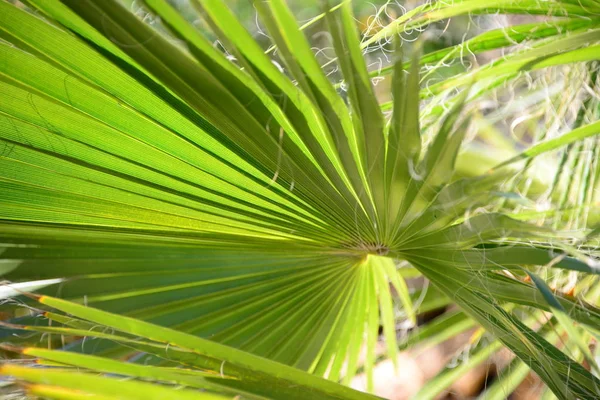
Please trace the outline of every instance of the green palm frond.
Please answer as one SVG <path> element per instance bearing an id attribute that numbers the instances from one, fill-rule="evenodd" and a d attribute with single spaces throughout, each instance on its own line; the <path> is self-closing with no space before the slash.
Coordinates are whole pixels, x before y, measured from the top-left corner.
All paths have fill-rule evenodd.
<path id="1" fill-rule="evenodd" d="M 358 370 L 365 370 L 371 387 L 380 325 L 388 358 L 414 343 L 435 343 L 477 325 L 494 336 L 491 346 L 479 348 L 470 363 L 455 371 L 444 371 L 420 392 L 419 398 L 435 398 L 455 378 L 505 345 L 520 359 L 506 379 L 517 384 L 529 368 L 540 376 L 556 396 L 566 399 L 598 397 L 600 380 L 581 363 L 595 364 L 588 344 L 600 329 L 597 240 L 590 232 L 598 198 L 598 97 L 582 90 L 582 114 L 563 135 L 540 135 L 481 173 L 459 174 L 457 160 L 469 160 L 464 144 L 472 128 L 473 102 L 524 75 L 583 65 L 593 88 L 600 53 L 599 4 L 595 1 L 463 0 L 451 4 L 429 3 L 409 11 L 370 37 L 359 37 L 350 1 L 324 3 L 318 18 L 328 33 L 340 82 L 332 82 L 284 0 L 252 1 L 270 39 L 266 51 L 222 0 L 191 0 L 189 11 L 205 22 L 223 49 L 217 48 L 167 0 L 143 0 L 142 19 L 117 0 L 29 0 L 16 4 L 0 0 L 0 234 L 1 274 L 13 283 L 3 297 L 38 288 L 39 302 L 21 298 L 33 311 L 7 324 L 8 332 L 27 330 L 70 353 L 31 347 L 31 336 L 14 338 L 17 351 L 61 368 L 44 370 L 6 365 L 2 373 L 30 383 L 31 394 L 53 398 L 77 398 L 88 388 L 101 398 L 116 398 L 120 384 L 110 374 L 186 386 L 180 397 L 307 398 L 370 398 L 327 379 L 348 384 Z M 459 45 L 423 54 L 423 39 L 409 51 L 398 35 L 456 15 L 496 13 L 541 14 L 547 21 L 483 33 Z M 591 156 L 565 183 L 561 166 L 533 200 L 528 199 L 534 162 L 571 146 L 584 146 Z M 526 44 L 506 57 L 463 72 L 446 75 L 423 87 L 423 80 L 466 54 Z M 414 328 L 419 312 L 454 301 L 463 311 L 444 315 L 402 340 L 395 328 L 401 314 Z M 363 51 L 388 38 L 393 44 L 391 66 L 369 72 Z M 566 274 L 591 283 L 578 299 L 555 288 L 549 274 Z M 410 275 L 428 278 L 436 288 L 437 297 L 419 305 L 406 280 Z M 169 397 L 167 386 L 156 389 L 147 382 L 127 381 L 122 387 L 131 398 Z M 544 200 L 558 207 L 532 216 L 522 211 L 522 202 Z M 371 78 L 389 79 L 389 102 L 380 101 Z M 570 217 L 568 207 L 587 209 L 583 217 Z M 5 307 L 17 317 L 21 304 L 9 302 Z M 568 346 L 561 348 L 558 338 L 567 335 Z M 78 336 L 96 337 L 83 346 Z M 411 270 L 397 267 L 399 261 L 409 263 Z M 85 371 L 75 376 L 69 366 Z M 491 386 L 491 399 L 500 392 Z"/>

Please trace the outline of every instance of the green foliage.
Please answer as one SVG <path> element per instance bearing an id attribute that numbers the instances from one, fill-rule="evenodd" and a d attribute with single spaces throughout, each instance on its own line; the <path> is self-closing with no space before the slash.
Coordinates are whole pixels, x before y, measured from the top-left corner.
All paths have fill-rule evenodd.
<path id="1" fill-rule="evenodd" d="M 222 0 L 192 0 L 183 13 L 166 0 L 147 0 L 133 13 L 117 0 L 29 0 L 16 4 L 2 0 L 0 9 L 0 271 L 11 283 L 0 294 L 13 320 L 4 324 L 8 335 L 22 330 L 5 349 L 39 361 L 45 369 L 7 363 L 0 372 L 24 383 L 29 394 L 50 398 L 189 398 L 356 399 L 374 397 L 345 387 L 360 369 L 373 387 L 373 367 L 382 356 L 397 361 L 397 351 L 417 345 L 434 345 L 475 326 L 493 336 L 492 343 L 476 347 L 469 361 L 454 369 L 445 369 L 418 393 L 417 398 L 434 398 L 462 375 L 506 345 L 518 358 L 482 396 L 502 398 L 502 388 L 515 388 L 532 369 L 559 399 L 597 399 L 600 385 L 590 344 L 600 331 L 597 236 L 592 224 L 599 200 L 600 173 L 597 62 L 600 58 L 599 2 L 592 1 L 467 0 L 419 5 L 370 35 L 360 37 L 350 1 L 324 3 L 322 13 L 301 28 L 284 0 L 252 1 L 271 43 L 263 47 Z M 546 71 L 580 71 L 590 90 L 577 92 L 578 115 L 560 135 L 546 136 L 547 127 L 536 125 L 526 149 L 514 147 L 490 127 L 472 126 L 476 100 L 497 95 L 497 88 Z M 484 32 L 454 46 L 421 54 L 425 47 L 423 38 L 410 48 L 401 35 L 455 16 L 489 14 L 544 14 L 544 21 Z M 464 144 L 474 136 L 480 142 L 504 143 L 511 156 L 489 162 L 483 173 L 463 171 L 456 166 L 470 161 L 475 147 Z M 323 66 L 302 30 L 318 24 L 328 32 L 333 58 Z M 415 328 L 418 314 L 453 303 L 461 307 L 398 339 L 397 324 L 402 318 Z M 517 45 L 513 53 L 480 66 L 453 72 L 445 69 L 472 55 Z M 560 161 L 550 183 L 534 176 L 536 162 L 548 156 Z M 371 72 L 365 60 L 374 47 L 393 55 L 390 65 Z M 410 278 L 423 276 L 435 286 L 428 298 L 411 292 Z M 189 20 L 201 18 L 220 43 L 218 48 Z M 581 162 L 568 155 L 575 145 L 590 154 Z M 522 205 L 551 203 L 553 208 L 533 213 Z M 373 79 L 388 81 L 383 102 Z M 579 296 L 557 290 L 567 280 Z M 375 352 L 381 326 L 385 355 Z M 527 98 L 536 107 L 548 98 L 532 96 Z M 569 108 L 559 102 L 557 120 Z M 21 292 L 34 290 L 42 296 L 23 297 Z M 331 66 L 342 80 L 331 80 Z M 533 193 L 535 180 L 543 193 Z"/>

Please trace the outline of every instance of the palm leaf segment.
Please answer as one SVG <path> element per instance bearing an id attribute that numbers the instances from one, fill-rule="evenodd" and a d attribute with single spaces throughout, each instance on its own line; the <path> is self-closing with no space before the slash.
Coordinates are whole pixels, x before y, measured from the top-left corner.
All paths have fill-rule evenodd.
<path id="1" fill-rule="evenodd" d="M 324 14 L 344 81 L 344 98 L 329 81 L 283 0 L 254 3 L 285 65 L 273 63 L 227 7 L 217 1 L 191 1 L 228 51 L 229 58 L 216 49 L 164 0 L 144 0 L 147 9 L 159 17 L 176 44 L 112 0 L 27 1 L 39 16 L 0 1 L 0 62 L 2 152 L 0 166 L 2 237 L 6 243 L 4 272 L 9 280 L 62 278 L 62 284 L 41 290 L 95 307 L 176 328 L 336 380 L 343 375 L 347 383 L 357 369 L 361 345 L 367 341 L 366 372 L 373 367 L 379 324 L 383 329 L 390 357 L 397 351 L 394 297 L 398 297 L 408 319 L 415 319 L 407 287 L 393 260 L 407 260 L 535 370 L 559 396 L 589 398 L 597 389 L 597 379 L 506 310 L 505 301 L 550 309 L 535 286 L 496 274 L 500 268 L 520 272 L 522 263 L 544 265 L 555 259 L 549 250 L 521 245 L 488 247 L 490 242 L 505 238 L 548 238 L 549 231 L 493 213 L 463 219 L 465 212 L 489 201 L 493 188 L 511 173 L 505 166 L 482 176 L 452 182 L 454 166 L 469 121 L 460 116 L 466 89 L 439 121 L 436 136 L 424 147 L 419 125 L 419 58 L 405 69 L 398 44 L 393 72 L 391 118 L 385 119 L 375 97 L 348 1 Z M 600 315 L 595 309 L 560 296 L 556 300 L 579 322 L 597 327 Z M 564 257 L 554 267 L 594 273 L 587 263 Z M 130 352 L 107 340 L 93 350 L 107 355 Z M 571 46 L 599 39 L 599 32 L 584 24 L 583 36 Z M 548 54 L 541 51 L 530 58 L 515 59 L 519 69 Z M 572 137 L 598 133 L 597 122 Z M 510 162 L 536 155 L 528 152 Z"/>

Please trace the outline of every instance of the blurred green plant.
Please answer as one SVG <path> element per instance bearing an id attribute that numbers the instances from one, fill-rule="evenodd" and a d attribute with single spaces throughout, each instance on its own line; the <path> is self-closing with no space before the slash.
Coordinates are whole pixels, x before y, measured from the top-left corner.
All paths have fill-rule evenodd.
<path id="1" fill-rule="evenodd" d="M 33 396 L 64 399 L 97 398 L 372 398 L 345 387 L 360 369 L 365 372 L 372 390 L 374 365 L 381 356 L 397 361 L 397 351 L 423 343 L 433 345 L 476 326 L 493 337 L 490 345 L 476 346 L 469 360 L 457 368 L 444 370 L 416 395 L 421 399 L 435 398 L 460 376 L 506 345 L 517 357 L 482 396 L 503 399 L 533 370 L 547 384 L 550 394 L 562 399 L 595 399 L 600 394 L 594 342 L 600 330 L 598 258 L 599 145 L 597 61 L 600 57 L 600 3 L 593 1 L 466 0 L 422 4 L 391 19 L 387 2 L 358 31 L 350 1 L 323 5 L 322 13 L 300 27 L 284 0 L 252 1 L 261 23 L 261 44 L 223 1 L 195 0 L 176 6 L 165 0 L 146 0 L 125 6 L 117 0 L 30 0 L 13 3 L 0 1 L 0 141 L 0 198 L 1 272 L 8 281 L 1 294 L 9 321 L 3 323 L 12 343 L 3 349 L 21 355 L 1 368 Z M 453 46 L 422 53 L 423 40 L 412 46 L 408 61 L 404 35 L 459 15 L 498 14 L 541 15 L 539 22 L 489 30 Z M 302 30 L 317 25 L 326 30 L 331 54 L 323 66 Z M 527 83 L 519 102 L 484 114 L 476 105 Z M 417 315 L 453 303 L 461 307 L 416 328 Z M 480 66 L 463 67 L 464 61 L 506 47 L 513 51 Z M 511 124 L 511 137 L 504 136 L 495 123 L 508 120 L 516 111 L 532 111 Z M 407 279 L 424 276 L 435 289 L 411 291 Z M 366 61 L 378 52 L 392 61 L 370 72 Z M 199 17 L 218 40 L 218 47 L 194 26 Z M 581 90 L 564 91 L 549 82 L 558 76 Z M 406 321 L 414 328 L 408 336 L 398 338 L 398 321 Z M 377 354 L 380 326 L 387 351 Z M 35 358 L 44 368 L 18 365 Z M 483 152 L 490 145 L 503 151 L 500 156 Z M 559 165 L 548 173 L 544 157 Z M 536 92 L 534 77 L 542 77 L 543 86 Z M 35 289 L 40 295 L 21 295 Z"/>

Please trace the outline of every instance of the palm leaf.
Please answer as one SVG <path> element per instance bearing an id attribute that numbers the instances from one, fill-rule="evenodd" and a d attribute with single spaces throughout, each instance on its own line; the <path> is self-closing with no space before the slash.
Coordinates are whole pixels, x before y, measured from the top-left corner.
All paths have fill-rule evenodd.
<path id="1" fill-rule="evenodd" d="M 549 297 L 545 285 L 522 282 L 515 275 L 549 270 L 524 264 L 597 275 L 591 236 L 582 239 L 580 251 L 564 241 L 564 234 L 507 216 L 506 208 L 469 217 L 470 210 L 493 204 L 504 181 L 516 175 L 507 165 L 541 156 L 571 144 L 596 139 L 598 122 L 581 123 L 569 133 L 537 143 L 482 175 L 456 180 L 455 167 L 470 126 L 464 105 L 523 72 L 598 59 L 598 28 L 585 18 L 598 10 L 597 3 L 463 0 L 449 6 L 430 4 L 417 7 L 361 43 L 349 1 L 324 6 L 322 17 L 330 36 L 343 83 L 335 86 L 323 71 L 285 2 L 254 3 L 282 64 L 275 62 L 222 1 L 191 1 L 195 15 L 204 19 L 227 53 L 218 50 L 165 0 L 144 0 L 145 8 L 163 22 L 157 27 L 137 17 L 116 0 L 28 1 L 29 9 L 0 1 L 0 91 L 0 139 L 4 147 L 0 155 L 0 231 L 5 279 L 19 282 L 9 290 L 37 288 L 32 280 L 58 284 L 38 288 L 42 304 L 69 314 L 75 319 L 57 314 L 36 324 L 12 322 L 8 327 L 46 334 L 54 346 L 61 335 L 75 337 L 89 331 L 98 344 L 87 349 L 77 341 L 64 347 L 78 354 L 70 358 L 51 350 L 28 349 L 21 352 L 56 364 L 189 386 L 181 396 L 203 397 L 195 388 L 278 398 L 303 398 L 309 391 L 320 398 L 368 398 L 318 376 L 347 383 L 363 367 L 371 385 L 381 324 L 388 357 L 396 361 L 397 349 L 426 339 L 436 342 L 478 323 L 498 339 L 496 347 L 479 352 L 474 365 L 503 343 L 539 375 L 560 398 L 593 398 L 597 393 L 598 378 L 514 315 L 512 307 L 562 311 L 557 317 L 589 360 L 582 340 L 563 317 L 564 311 L 588 329 L 598 329 L 600 314 L 593 305 L 562 295 Z M 390 121 L 378 101 L 361 50 L 385 37 L 459 14 L 497 12 L 564 16 L 569 18 L 540 32 L 541 24 L 521 26 L 507 37 L 491 31 L 471 41 L 477 52 L 537 38 L 533 48 L 431 85 L 419 95 L 420 65 L 457 57 L 459 46 L 420 57 L 420 49 L 413 49 L 410 64 L 403 59 L 403 42 L 396 40 Z M 409 288 L 393 260 L 405 260 L 443 292 L 442 303 L 455 302 L 467 313 L 444 318 L 404 342 L 396 337 L 396 299 L 413 324 L 416 312 Z M 72 375 L 62 369 L 44 371 L 8 366 L 3 373 L 34 383 L 30 392 L 55 398 L 77 398 L 87 385 L 104 398 L 115 397 L 116 380 L 110 376 Z M 223 375 L 222 362 L 230 363 L 235 382 L 201 375 L 198 382 L 171 366 L 189 365 Z M 424 392 L 434 396 L 465 368 L 436 379 Z M 138 397 L 153 390 L 147 383 L 131 382 L 128 393 Z M 584 194 L 594 190 L 597 173 L 584 175 Z M 459 90 L 447 110 L 440 106 L 450 91 Z M 121 333 L 94 333 L 93 323 Z M 139 368 L 141 353 L 156 367 Z M 429 97 L 428 109 L 420 110 L 419 97 Z M 593 195 L 581 195 L 581 204 L 593 204 Z M 563 248 L 559 261 L 547 248 Z M 358 358 L 364 344 L 367 352 L 361 366 Z M 134 358 L 132 364 L 113 360 L 118 357 Z"/>

